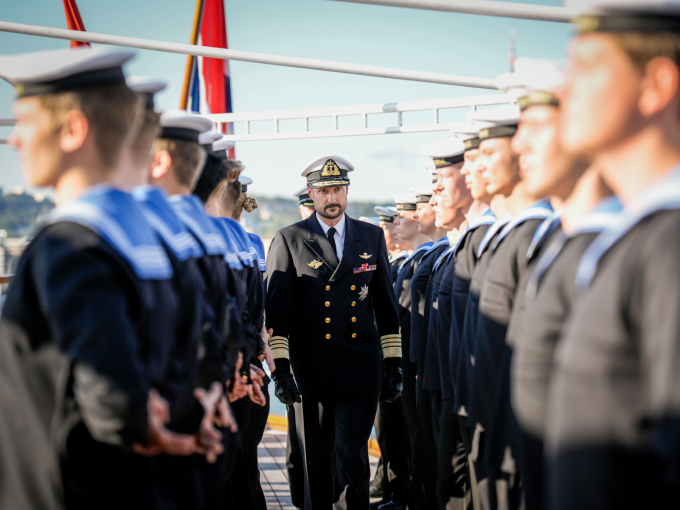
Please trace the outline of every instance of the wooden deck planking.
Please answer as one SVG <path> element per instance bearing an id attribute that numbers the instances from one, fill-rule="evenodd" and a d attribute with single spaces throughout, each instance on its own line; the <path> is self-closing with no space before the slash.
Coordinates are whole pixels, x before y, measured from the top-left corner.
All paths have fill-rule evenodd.
<path id="1" fill-rule="evenodd" d="M 267 504 L 268 510 L 295 510 L 290 498 L 290 493 L 285 463 L 286 445 L 286 433 L 281 431 L 273 430 L 268 426 L 258 447 L 258 456 L 262 487 Z M 374 476 L 378 459 L 369 455 L 371 467 L 371 478 Z"/>

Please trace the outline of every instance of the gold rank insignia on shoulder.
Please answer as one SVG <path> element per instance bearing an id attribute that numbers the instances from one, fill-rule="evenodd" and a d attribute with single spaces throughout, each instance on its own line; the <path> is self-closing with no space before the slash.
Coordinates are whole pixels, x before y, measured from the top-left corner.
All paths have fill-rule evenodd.
<path id="1" fill-rule="evenodd" d="M 319 269 L 323 264 L 322 262 L 317 260 L 314 260 L 308 264 L 311 267 L 316 270 L 317 269 Z"/>
<path id="2" fill-rule="evenodd" d="M 325 164 L 322 170 L 320 175 L 323 177 L 336 176 L 340 176 L 341 174 L 340 170 L 336 163 L 330 158 Z"/>
<path id="3" fill-rule="evenodd" d="M 368 254 L 365 252 L 363 252 L 365 253 L 358 256 L 364 259 L 368 259 L 372 257 L 372 255 Z"/>

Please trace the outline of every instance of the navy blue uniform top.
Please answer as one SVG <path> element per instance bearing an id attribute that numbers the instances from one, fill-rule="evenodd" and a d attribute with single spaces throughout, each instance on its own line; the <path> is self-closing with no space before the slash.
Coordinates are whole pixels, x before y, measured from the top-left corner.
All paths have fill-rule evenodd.
<path id="1" fill-rule="evenodd" d="M 430 247 L 421 258 L 419 266 L 417 267 L 411 280 L 411 300 L 412 304 L 411 313 L 411 333 L 410 362 L 415 363 L 420 363 L 423 344 L 426 338 L 429 321 L 429 310 L 430 304 L 427 297 L 428 286 L 434 265 L 441 254 L 448 246 L 448 238 L 445 237 L 439 240 Z"/>
<path id="2" fill-rule="evenodd" d="M 436 342 L 436 355 L 439 366 L 440 384 L 442 395 L 442 399 L 452 400 L 455 395 L 450 372 L 450 365 L 449 361 L 452 344 L 451 332 L 453 301 L 453 282 L 455 271 L 455 261 L 453 252 L 447 256 L 446 260 L 441 264 L 446 266 L 440 270 L 444 272 L 439 288 L 437 329 Z"/>

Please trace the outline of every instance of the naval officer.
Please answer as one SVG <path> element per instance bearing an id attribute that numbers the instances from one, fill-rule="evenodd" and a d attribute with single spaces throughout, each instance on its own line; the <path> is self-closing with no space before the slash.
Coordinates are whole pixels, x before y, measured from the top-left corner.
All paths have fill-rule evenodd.
<path id="1" fill-rule="evenodd" d="M 393 291 L 386 244 L 382 232 L 372 225 L 349 218 L 345 213 L 351 164 L 339 156 L 325 156 L 312 161 L 303 172 L 316 210 L 309 218 L 278 231 L 267 256 L 266 327 L 273 329 L 271 345 L 277 367 L 273 374 L 278 398 L 285 404 L 295 404 L 296 425 L 305 466 L 305 492 L 304 505 L 305 509 L 338 508 L 369 509 L 369 471 L 367 444 L 380 395 L 383 400 L 395 401 L 402 391 L 401 344 L 395 295 Z"/>

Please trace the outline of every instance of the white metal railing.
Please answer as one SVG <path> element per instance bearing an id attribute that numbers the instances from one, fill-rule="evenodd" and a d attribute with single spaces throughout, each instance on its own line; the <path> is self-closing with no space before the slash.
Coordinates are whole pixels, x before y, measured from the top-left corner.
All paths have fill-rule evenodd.
<path id="1" fill-rule="evenodd" d="M 347 2 L 402 7 L 431 10 L 503 17 L 556 22 L 569 22 L 574 18 L 574 13 L 567 9 L 562 7 L 547 6 L 484 0 L 352 0 L 337 0 Z"/>
<path id="2" fill-rule="evenodd" d="M 225 138 L 235 141 L 247 141 L 314 138 L 423 132 L 432 131 L 443 131 L 455 128 L 457 123 L 440 122 L 439 111 L 460 108 L 469 108 L 473 110 L 479 106 L 508 104 L 513 101 L 508 95 L 502 94 L 447 99 L 373 104 L 353 106 L 328 107 L 305 109 L 221 114 L 205 115 L 215 123 L 216 130 L 221 131 L 225 124 L 244 123 L 244 133 L 229 135 Z M 396 121 L 391 127 L 369 127 L 369 115 L 397 113 Z M 432 122 L 425 124 L 405 124 L 402 114 L 406 112 L 421 112 L 430 110 Z M 309 119 L 329 118 L 332 122 L 332 130 L 309 130 Z M 339 125 L 340 117 L 361 116 L 361 127 L 341 129 Z M 251 122 L 272 121 L 273 131 L 265 133 L 252 133 Z M 297 119 L 302 121 L 302 128 L 294 131 L 281 131 L 280 121 Z"/>
<path id="3" fill-rule="evenodd" d="M 494 80 L 488 79 L 419 71 L 415 71 L 366 65 L 354 64 L 235 50 L 153 40 L 54 28 L 0 21 L 0 31 L 55 38 L 119 46 L 222 59 L 291 67 L 386 78 L 480 88 L 497 90 Z"/>
<path id="4" fill-rule="evenodd" d="M 216 130 L 222 132 L 225 124 L 243 123 L 245 132 L 224 137 L 234 141 L 247 141 L 293 139 L 318 138 L 439 131 L 443 131 L 455 128 L 458 123 L 440 121 L 439 111 L 462 108 L 469 108 L 473 110 L 480 106 L 511 104 L 512 100 L 507 94 L 492 94 L 480 96 L 471 96 L 456 98 L 346 106 L 255 112 L 244 112 L 224 114 L 205 114 L 215 125 Z M 386 127 L 369 127 L 369 116 L 397 112 L 395 125 Z M 432 122 L 425 124 L 405 124 L 402 113 L 430 111 Z M 309 130 L 309 119 L 324 119 L 332 119 L 332 130 Z M 339 128 L 339 118 L 361 116 L 361 128 Z M 252 133 L 251 122 L 272 121 L 273 131 L 265 133 Z M 302 129 L 294 131 L 281 131 L 280 120 L 302 120 Z M 14 119 L 0 119 L 0 126 L 14 126 Z M 0 144 L 7 142 L 0 139 Z"/>

